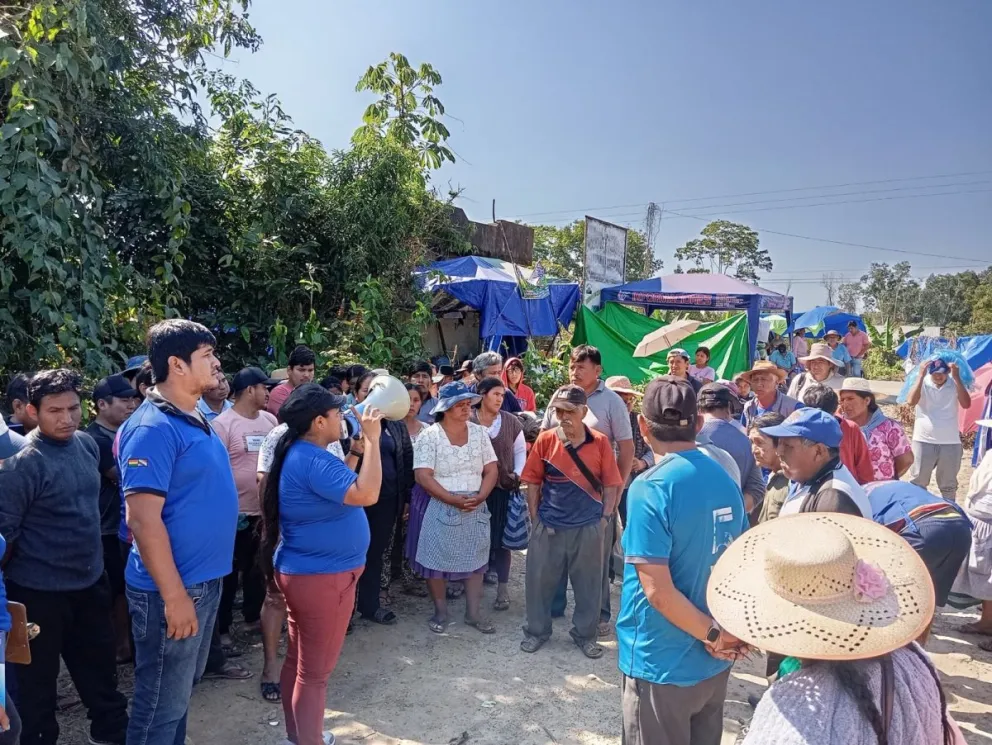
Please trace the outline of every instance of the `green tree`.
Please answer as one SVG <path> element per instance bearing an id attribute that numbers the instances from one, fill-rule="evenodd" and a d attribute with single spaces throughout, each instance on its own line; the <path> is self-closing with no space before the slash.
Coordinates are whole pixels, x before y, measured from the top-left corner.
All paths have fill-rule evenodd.
<path id="1" fill-rule="evenodd" d="M 759 238 L 758 233 L 745 225 L 734 223 L 724 220 L 717 220 L 706 225 L 701 232 L 701 237 L 692 240 L 676 250 L 675 255 L 677 261 L 690 261 L 698 271 L 728 274 L 744 281 L 757 282 L 760 276 L 758 272 L 770 272 L 774 266 L 767 250 L 759 248 Z"/>
<path id="2" fill-rule="evenodd" d="M 987 334 L 992 333 L 992 277 L 971 290 L 968 301 L 971 315 L 969 326 L 965 330 L 971 334 Z"/>
<path id="3" fill-rule="evenodd" d="M 417 150 L 424 167 L 436 169 L 445 161 L 455 162 L 455 156 L 445 143 L 451 134 L 441 119 L 445 112 L 444 106 L 434 94 L 434 89 L 442 83 L 441 75 L 428 63 L 422 63 L 415 69 L 404 55 L 392 52 L 387 60 L 369 67 L 356 86 L 357 92 L 369 91 L 381 97 L 366 108 L 363 118 L 364 123 L 355 133 L 356 143 L 378 135 L 392 137 L 403 146 Z"/>
<path id="4" fill-rule="evenodd" d="M 979 285 L 981 281 L 980 276 L 972 270 L 954 274 L 931 274 L 926 280 L 915 299 L 912 308 L 912 320 L 943 327 L 948 326 L 959 329 L 965 328 L 971 320 L 972 310 L 969 299 L 972 293 Z"/>
<path id="5" fill-rule="evenodd" d="M 550 276 L 579 282 L 583 279 L 584 259 L 585 220 L 579 219 L 565 226 L 533 225 L 535 233 L 534 246 L 534 260 L 542 265 Z M 654 276 L 663 268 L 663 262 L 655 258 L 644 233 L 632 228 L 627 231 L 627 243 L 625 267 L 626 281 L 633 281 Z"/>
<path id="6" fill-rule="evenodd" d="M 910 277 L 911 265 L 907 262 L 901 262 L 891 266 L 885 263 L 872 263 L 869 272 L 861 277 L 861 296 L 865 310 L 876 315 L 879 325 L 887 325 L 894 326 L 910 317 L 915 299 L 919 292 L 919 284 Z"/>
<path id="7" fill-rule="evenodd" d="M 858 301 L 861 294 L 861 289 L 859 283 L 855 282 L 846 282 L 839 285 L 837 289 L 837 306 L 846 313 L 857 314 L 858 310 Z"/>

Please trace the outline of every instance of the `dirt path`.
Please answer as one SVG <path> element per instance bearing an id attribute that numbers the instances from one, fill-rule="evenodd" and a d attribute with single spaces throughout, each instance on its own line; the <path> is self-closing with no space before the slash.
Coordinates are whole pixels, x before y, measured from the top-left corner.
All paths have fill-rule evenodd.
<path id="1" fill-rule="evenodd" d="M 512 609 L 493 615 L 498 634 L 486 637 L 458 622 L 443 637 L 432 634 L 425 623 L 430 614 L 427 600 L 399 596 L 393 605 L 401 620 L 394 627 L 379 627 L 360 620 L 348 640 L 328 692 L 326 723 L 343 745 L 525 745 L 620 745 L 620 699 L 615 638 L 606 640 L 607 654 L 599 661 L 589 661 L 570 643 L 565 622 L 557 622 L 553 639 L 534 656 L 519 651 L 523 618 L 523 556 L 516 554 L 511 582 Z M 258 695 L 261 648 L 255 645 L 238 660 L 256 674 L 247 682 L 204 682 L 193 694 L 188 731 L 196 745 L 277 745 L 284 737 L 282 706 L 266 704 Z M 971 744 L 992 743 L 992 655 L 976 648 L 974 638 L 957 634 L 955 627 L 978 616 L 950 611 L 938 614 L 929 650 L 943 677 L 949 704 Z M 763 658 L 735 667 L 725 709 L 725 745 L 729 745 L 750 715 L 746 696 L 762 691 Z M 64 743 L 85 742 L 86 718 L 81 706 L 75 704 L 61 715 Z M 960 477 L 963 495 L 971 473 L 968 453 Z M 130 668 L 122 668 L 122 688 L 130 695 Z M 461 618 L 463 600 L 451 603 L 451 618 Z M 70 681 L 63 679 L 63 696 L 74 699 Z M 619 606 L 619 584 L 613 585 L 614 609 Z M 491 605 L 495 588 L 487 588 L 487 605 Z"/>

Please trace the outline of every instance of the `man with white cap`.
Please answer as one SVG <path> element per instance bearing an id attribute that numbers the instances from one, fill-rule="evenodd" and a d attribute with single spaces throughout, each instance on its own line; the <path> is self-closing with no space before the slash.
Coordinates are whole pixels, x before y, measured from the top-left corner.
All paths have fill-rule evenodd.
<path id="1" fill-rule="evenodd" d="M 824 340 L 831 349 L 833 357 L 839 361 L 844 366 L 840 372 L 847 373 L 851 370 L 852 356 L 847 347 L 842 341 L 842 337 L 838 331 L 831 330 L 826 332 L 824 336 Z"/>
<path id="2" fill-rule="evenodd" d="M 806 388 L 817 383 L 822 384 L 839 391 L 843 385 L 844 379 L 843 371 L 845 364 L 834 357 L 832 348 L 827 344 L 819 343 L 813 345 L 810 354 L 798 360 L 805 366 L 806 371 L 796 376 L 789 385 L 788 396 L 798 401 L 802 401 Z"/>
<path id="3" fill-rule="evenodd" d="M 907 397 L 907 404 L 915 407 L 915 420 L 912 441 L 914 461 L 911 471 L 911 482 L 928 489 L 934 470 L 939 491 L 948 500 L 955 501 L 957 492 L 957 479 L 961 464 L 963 450 L 958 425 L 959 407 L 968 408 L 971 404 L 970 393 L 962 381 L 958 364 L 940 359 L 921 362 L 916 380 Z"/>

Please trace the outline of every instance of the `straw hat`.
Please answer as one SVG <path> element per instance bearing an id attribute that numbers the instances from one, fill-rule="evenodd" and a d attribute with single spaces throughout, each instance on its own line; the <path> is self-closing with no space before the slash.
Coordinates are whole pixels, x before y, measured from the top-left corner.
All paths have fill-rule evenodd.
<path id="1" fill-rule="evenodd" d="M 754 362 L 752 369 L 735 376 L 735 380 L 742 378 L 746 380 L 750 383 L 750 379 L 752 374 L 760 372 L 766 372 L 774 374 L 778 378 L 781 383 L 787 376 L 787 372 L 776 365 L 772 362 L 765 360 L 758 360 Z"/>
<path id="2" fill-rule="evenodd" d="M 833 357 L 833 351 L 826 343 L 818 343 L 812 345 L 809 355 L 799 358 L 799 362 L 807 363 L 812 360 L 817 359 L 822 359 L 829 362 L 838 368 L 843 367 L 843 363 Z"/>
<path id="3" fill-rule="evenodd" d="M 619 394 L 628 394 L 640 397 L 644 395 L 634 389 L 628 377 L 619 375 L 608 377 L 605 381 L 605 387 Z"/>
<path id="4" fill-rule="evenodd" d="M 864 659 L 884 655 L 917 638 L 931 620 L 935 605 L 934 587 L 926 566 L 904 538 L 885 527 L 864 518 L 837 513 L 808 513 L 777 518 L 749 530 L 732 543 L 714 566 L 707 589 L 707 600 L 711 614 L 729 633 L 763 650 L 800 658 L 826 660 Z"/>
<path id="5" fill-rule="evenodd" d="M 869 381 L 863 378 L 857 377 L 849 377 L 844 379 L 843 383 L 840 390 L 873 395 Z"/>

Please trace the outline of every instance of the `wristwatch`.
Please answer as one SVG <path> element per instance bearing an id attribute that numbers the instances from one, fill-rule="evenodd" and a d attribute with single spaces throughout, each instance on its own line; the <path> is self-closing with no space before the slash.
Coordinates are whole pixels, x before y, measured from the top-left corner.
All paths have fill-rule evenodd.
<path id="1" fill-rule="evenodd" d="M 709 645 L 713 645 L 717 643 L 720 637 L 722 630 L 718 623 L 714 620 L 706 634 L 704 641 Z"/>

